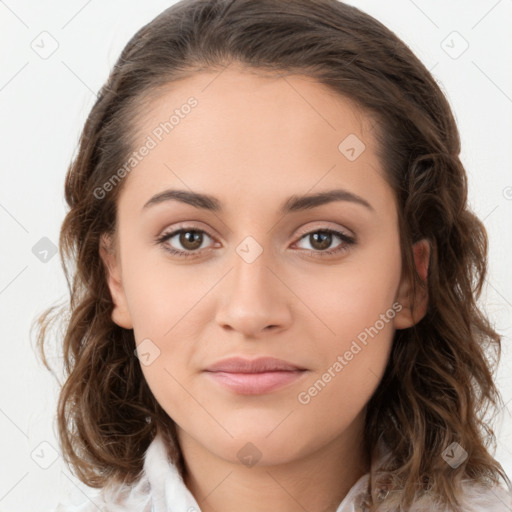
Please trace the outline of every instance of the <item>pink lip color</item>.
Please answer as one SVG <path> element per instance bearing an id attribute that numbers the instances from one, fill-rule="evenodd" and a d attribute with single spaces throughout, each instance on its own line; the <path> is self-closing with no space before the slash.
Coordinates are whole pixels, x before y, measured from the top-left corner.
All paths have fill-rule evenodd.
<path id="1" fill-rule="evenodd" d="M 305 369 L 282 360 L 270 357 L 261 357 L 254 360 L 250 360 L 240 357 L 234 357 L 222 360 L 206 369 L 206 373 L 217 382 L 235 392 L 241 394 L 254 395 L 267 393 L 282 387 L 300 378 L 304 374 Z"/>
<path id="2" fill-rule="evenodd" d="M 283 386 L 299 378 L 304 374 L 304 370 L 297 370 L 295 371 L 275 371 L 255 373 L 240 373 L 218 372 L 207 372 L 211 377 L 221 384 L 227 387 L 233 391 L 240 394 L 254 395 L 267 393 Z"/>

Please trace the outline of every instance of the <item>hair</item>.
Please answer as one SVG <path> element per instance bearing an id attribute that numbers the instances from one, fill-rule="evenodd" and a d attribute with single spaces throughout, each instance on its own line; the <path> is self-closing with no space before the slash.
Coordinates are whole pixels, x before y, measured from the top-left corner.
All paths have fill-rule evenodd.
<path id="1" fill-rule="evenodd" d="M 509 479 L 491 453 L 497 441 L 486 415 L 502 403 L 492 375 L 500 359 L 501 338 L 477 303 L 486 277 L 488 240 L 485 227 L 467 205 L 467 176 L 460 159 L 460 137 L 450 106 L 431 73 L 395 34 L 371 16 L 336 0 L 183 0 L 171 6 L 137 32 L 126 45 L 100 91 L 85 124 L 65 180 L 65 198 L 69 208 L 60 231 L 59 250 L 70 296 L 63 305 L 49 308 L 37 318 L 37 345 L 44 364 L 51 370 L 45 355 L 51 325 L 60 318 L 64 323 L 62 346 L 65 378 L 59 397 L 57 416 L 60 445 L 66 461 L 84 484 L 100 488 L 115 482 L 134 483 L 141 475 L 145 452 L 158 431 L 164 433 L 170 456 L 183 473 L 183 458 L 176 437 L 175 424 L 152 395 L 134 353 L 134 331 L 121 328 L 112 321 L 113 304 L 99 250 L 102 236 L 116 233 L 116 202 L 126 179 L 97 199 L 93 191 L 107 183 L 132 153 L 138 124 L 149 102 L 172 83 L 202 71 L 219 71 L 235 63 L 250 71 L 299 74 L 310 77 L 351 102 L 373 121 L 378 156 L 397 203 L 403 274 L 412 282 L 412 301 L 419 286 L 428 289 L 428 308 L 424 317 L 413 327 L 396 331 L 385 375 L 367 405 L 364 435 L 370 456 L 375 460 L 380 446 L 387 446 L 393 457 L 371 471 L 370 506 L 374 506 L 378 480 L 390 483 L 391 495 L 404 508 L 429 491 L 458 511 L 464 478 L 487 484 Z M 426 282 L 421 279 L 414 264 L 413 243 L 426 238 L 431 248 Z M 459 467 L 453 468 L 443 460 L 442 451 L 456 441 L 469 455 Z"/>

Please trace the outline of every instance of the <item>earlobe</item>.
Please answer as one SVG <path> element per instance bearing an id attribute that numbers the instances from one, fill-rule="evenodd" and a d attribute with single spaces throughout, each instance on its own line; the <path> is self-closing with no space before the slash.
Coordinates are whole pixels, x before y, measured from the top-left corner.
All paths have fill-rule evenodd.
<path id="1" fill-rule="evenodd" d="M 428 279 L 427 281 L 430 253 L 430 245 L 427 239 L 423 239 L 415 243 L 413 247 L 415 267 L 424 284 L 424 287 L 417 287 L 415 295 L 413 296 L 413 289 L 411 283 L 404 279 L 400 283 L 396 300 L 404 307 L 395 315 L 394 325 L 396 329 L 406 329 L 416 324 L 425 316 L 428 306 Z M 413 297 L 414 298 L 414 311 L 412 308 Z"/>
<path id="2" fill-rule="evenodd" d="M 109 289 L 114 306 L 112 312 L 112 321 L 121 327 L 128 329 L 132 329 L 133 325 L 127 305 L 127 301 L 122 283 L 120 267 L 111 239 L 105 233 L 101 238 L 99 250 L 100 256 L 103 263 Z"/>

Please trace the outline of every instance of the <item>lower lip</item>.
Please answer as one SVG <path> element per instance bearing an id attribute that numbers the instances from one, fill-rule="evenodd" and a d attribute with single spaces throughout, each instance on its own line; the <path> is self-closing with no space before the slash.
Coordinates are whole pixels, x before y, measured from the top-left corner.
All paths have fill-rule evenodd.
<path id="1" fill-rule="evenodd" d="M 253 395 L 265 394 L 280 388 L 297 380 L 303 376 L 306 372 L 301 369 L 296 371 L 277 371 L 257 373 L 241 373 L 219 372 L 207 372 L 207 374 L 217 382 L 235 392 L 240 394 Z"/>

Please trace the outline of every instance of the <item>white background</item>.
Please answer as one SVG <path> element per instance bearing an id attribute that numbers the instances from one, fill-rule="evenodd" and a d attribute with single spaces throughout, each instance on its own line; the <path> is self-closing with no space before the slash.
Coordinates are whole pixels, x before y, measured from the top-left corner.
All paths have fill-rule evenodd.
<path id="1" fill-rule="evenodd" d="M 69 473 L 60 457 L 47 469 L 42 469 L 31 456 L 34 449 L 41 462 L 51 462 L 52 447 L 39 444 L 45 441 L 58 450 L 54 422 L 57 393 L 56 381 L 35 358 L 29 327 L 35 315 L 45 307 L 64 298 L 67 292 L 58 254 L 44 264 L 32 253 L 32 247 L 45 236 L 57 245 L 59 229 L 66 211 L 63 195 L 64 177 L 86 117 L 117 56 L 132 35 L 173 2 L 166 0 L 125 1 L 117 0 L 50 0 L 46 1 L 0 0 L 0 44 L 2 58 L 0 70 L 1 150 L 0 223 L 2 231 L 2 263 L 0 267 L 1 356 L 0 361 L 0 511 L 32 512 L 36 510 L 52 510 L 59 500 L 84 501 L 83 492 L 91 492 Z M 496 426 L 499 435 L 496 456 L 512 477 L 512 351 L 511 346 L 512 276 L 509 265 L 512 248 L 512 30 L 512 0 L 391 0 L 353 0 L 349 2 L 377 18 L 399 35 L 432 71 L 448 97 L 458 121 L 463 145 L 462 158 L 468 172 L 470 204 L 488 228 L 490 245 L 488 285 L 482 303 L 503 337 L 504 353 L 497 381 L 506 405 L 501 411 Z M 44 60 L 30 47 L 45 30 L 59 43 L 57 51 Z M 453 58 L 465 47 L 465 40 L 469 46 L 458 58 Z"/>

